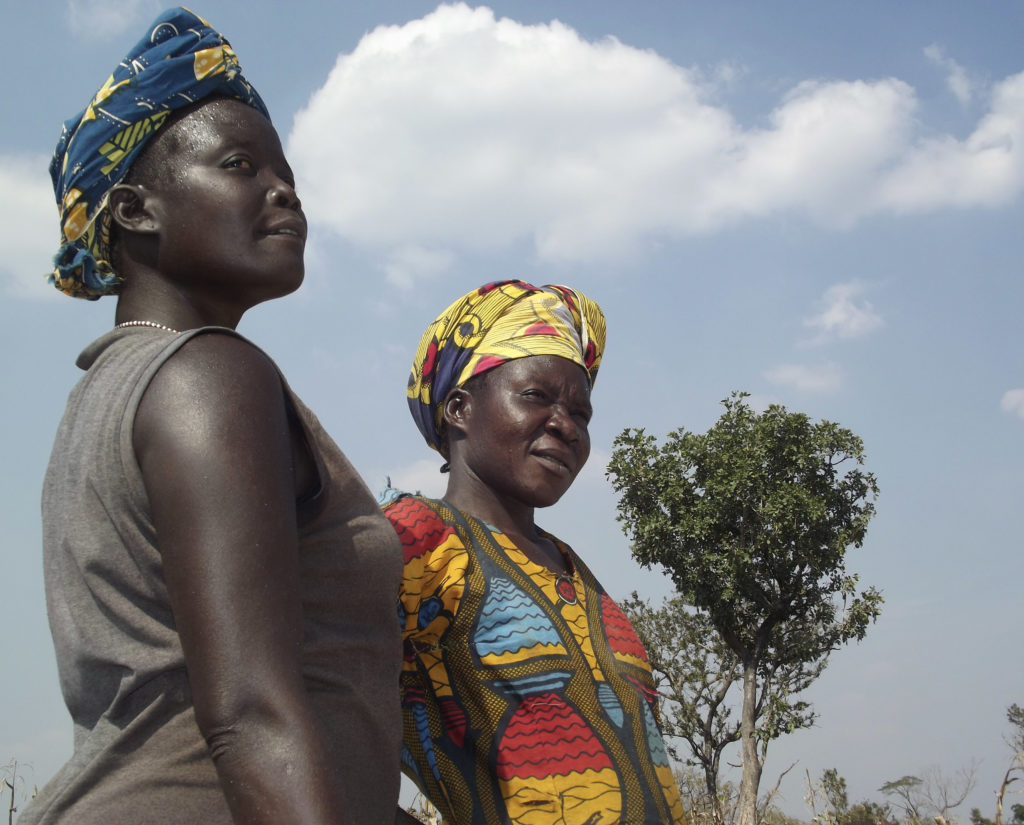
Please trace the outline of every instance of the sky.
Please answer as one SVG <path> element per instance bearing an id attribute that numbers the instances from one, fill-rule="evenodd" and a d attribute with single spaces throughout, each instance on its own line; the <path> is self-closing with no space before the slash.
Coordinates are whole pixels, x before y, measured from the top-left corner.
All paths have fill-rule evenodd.
<path id="1" fill-rule="evenodd" d="M 1005 709 L 1024 700 L 1020 501 L 1024 460 L 1024 361 L 1021 337 L 1024 246 L 1024 2 L 907 2 L 503 0 L 483 6 L 398 0 L 342 3 L 207 0 L 191 7 L 226 35 L 267 103 L 286 148 L 311 225 L 306 282 L 298 293 L 252 310 L 238 328 L 270 354 L 376 492 L 386 484 L 440 495 L 445 482 L 407 412 L 404 390 L 412 354 L 425 325 L 456 297 L 485 282 L 509 278 L 574 286 L 602 304 L 609 322 L 608 346 L 595 389 L 591 460 L 567 496 L 537 521 L 573 545 L 615 598 L 635 590 L 656 603 L 672 591 L 668 577 L 633 562 L 604 471 L 616 433 L 633 426 L 660 437 L 676 428 L 702 432 L 714 423 L 731 391 L 839 423 L 860 435 L 881 492 L 865 544 L 848 555 L 848 569 L 885 594 L 884 612 L 863 641 L 838 651 L 807 697 L 820 715 L 815 725 L 771 744 L 761 790 L 789 768 L 777 799 L 787 813 L 807 818 L 806 781 L 833 767 L 847 779 L 851 800 L 884 800 L 877 788 L 896 777 L 975 770 L 977 783 L 964 806 L 994 816 L 994 793 L 1009 761 Z M 0 766 L 17 759 L 25 790 L 45 782 L 71 753 L 71 726 L 61 700 L 44 607 L 38 498 L 52 440 L 83 347 L 112 326 L 114 303 L 70 300 L 45 283 L 58 232 L 47 166 L 62 121 L 81 109 L 163 6 L 147 2 L 38 0 L 7 16 L 0 68 L 8 79 L 0 108 L 0 345 L 11 354 L 0 408 L 3 668 L 0 674 Z"/>

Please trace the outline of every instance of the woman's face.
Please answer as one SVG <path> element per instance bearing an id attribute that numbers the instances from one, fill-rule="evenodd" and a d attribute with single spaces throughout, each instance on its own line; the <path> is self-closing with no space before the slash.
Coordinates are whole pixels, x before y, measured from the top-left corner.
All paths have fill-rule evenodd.
<path id="1" fill-rule="evenodd" d="M 462 460 L 467 470 L 490 488 L 498 496 L 532 507 L 543 507 L 555 504 L 569 488 L 589 457 L 590 441 L 588 427 L 592 412 L 589 381 L 584 369 L 563 357 L 540 355 L 517 359 L 490 370 L 476 386 L 470 385 L 468 405 L 460 430 L 465 442 L 454 460 Z"/>
<path id="2" fill-rule="evenodd" d="M 294 186 L 293 175 L 273 126 L 260 112 L 238 101 L 217 98 L 169 126 L 166 168 L 148 188 L 147 204 L 156 221 L 159 244 L 158 271 L 185 292 L 196 306 L 248 306 L 295 291 L 305 277 L 303 257 L 307 226 Z"/>

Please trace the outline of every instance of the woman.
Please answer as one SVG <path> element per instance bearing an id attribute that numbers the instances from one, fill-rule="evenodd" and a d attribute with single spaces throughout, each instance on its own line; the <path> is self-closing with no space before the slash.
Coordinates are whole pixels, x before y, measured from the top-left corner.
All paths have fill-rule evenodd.
<path id="1" fill-rule="evenodd" d="M 233 330 L 248 308 L 296 290 L 303 278 L 306 223 L 287 161 L 261 99 L 244 79 L 228 42 L 193 13 L 177 8 L 159 18 L 82 114 L 66 123 L 51 170 L 61 214 L 62 243 L 52 280 L 61 291 L 88 298 L 117 294 L 116 325 L 78 357 L 85 374 L 71 394 L 52 454 L 43 492 L 44 554 L 48 607 L 63 691 L 75 728 L 74 756 L 21 815 L 20 823 L 333 823 L 393 823 L 398 793 L 399 709 L 385 701 L 399 676 L 400 642 L 391 611 L 402 565 L 395 535 L 346 458 L 287 386 L 271 359 Z"/>
<path id="2" fill-rule="evenodd" d="M 568 489 L 589 457 L 590 392 L 605 345 L 605 322 L 599 306 L 578 292 L 561 286 L 535 287 L 520 281 L 506 281 L 476 289 L 452 304 L 425 332 L 412 368 L 408 393 L 412 415 L 429 445 L 443 454 L 450 477 L 443 501 L 402 495 L 384 507 L 406 550 L 399 611 L 405 642 L 405 662 L 401 678 L 404 725 L 403 768 L 452 825 L 489 824 L 622 823 L 653 825 L 684 822 L 680 801 L 655 717 L 656 701 L 647 656 L 627 620 L 570 546 L 535 525 L 535 508 L 553 505 Z"/>

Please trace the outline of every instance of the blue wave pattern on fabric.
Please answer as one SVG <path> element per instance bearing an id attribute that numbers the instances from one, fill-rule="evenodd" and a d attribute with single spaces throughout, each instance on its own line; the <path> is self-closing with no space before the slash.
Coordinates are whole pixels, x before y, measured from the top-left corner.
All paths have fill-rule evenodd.
<path id="1" fill-rule="evenodd" d="M 473 641 L 480 656 L 518 652 L 525 647 L 541 644 L 558 645 L 560 640 L 557 632 L 542 610 L 522 591 L 511 582 L 505 579 L 495 581 L 484 605 Z"/>

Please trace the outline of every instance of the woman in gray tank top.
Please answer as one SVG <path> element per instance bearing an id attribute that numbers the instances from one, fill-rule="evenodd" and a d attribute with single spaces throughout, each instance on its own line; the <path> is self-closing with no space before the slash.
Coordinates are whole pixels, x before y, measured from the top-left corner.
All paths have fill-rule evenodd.
<path id="1" fill-rule="evenodd" d="M 44 555 L 48 608 L 64 696 L 74 725 L 74 751 L 69 761 L 22 813 L 20 823 L 252 823 L 297 824 L 393 822 L 396 813 L 400 735 L 397 689 L 401 645 L 393 609 L 402 563 L 398 539 L 346 458 L 288 386 L 268 356 L 233 330 L 249 307 L 293 292 L 303 281 L 306 222 L 281 145 L 259 96 L 244 79 L 228 42 L 193 13 L 177 8 L 160 17 L 83 112 L 67 122 L 51 168 L 61 214 L 62 243 L 52 280 L 60 290 L 78 297 L 117 296 L 115 327 L 87 348 L 77 360 L 85 374 L 72 392 L 56 439 L 43 493 Z"/>

